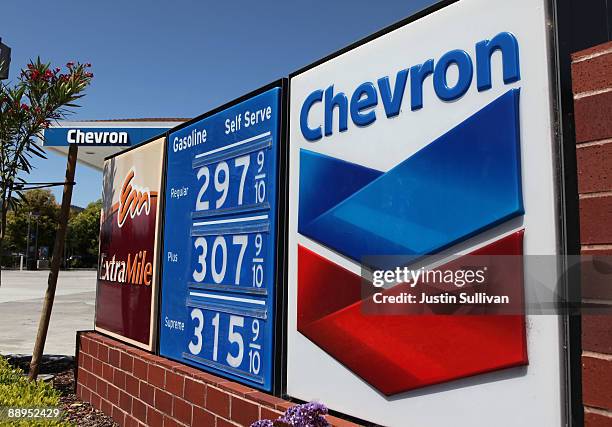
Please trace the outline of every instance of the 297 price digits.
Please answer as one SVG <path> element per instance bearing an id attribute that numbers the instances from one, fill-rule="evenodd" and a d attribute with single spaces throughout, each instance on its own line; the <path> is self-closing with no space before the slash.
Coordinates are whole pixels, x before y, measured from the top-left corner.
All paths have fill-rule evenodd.
<path id="1" fill-rule="evenodd" d="M 265 151 L 258 151 L 237 158 L 219 162 L 215 165 L 205 166 L 198 169 L 197 174 L 198 181 L 203 181 L 197 196 L 195 211 L 209 210 L 214 200 L 214 209 L 242 206 L 245 201 L 249 204 L 262 204 L 266 198 L 266 174 L 264 170 L 265 160 Z M 215 191 L 207 196 L 207 192 L 212 176 Z M 251 168 L 251 156 L 255 157 L 256 166 Z"/>
<path id="2" fill-rule="evenodd" d="M 194 328 L 193 337 L 187 347 L 192 354 L 199 355 L 205 347 L 206 351 L 205 357 L 216 362 L 225 363 L 232 367 L 245 370 L 254 375 L 259 375 L 261 370 L 261 344 L 262 338 L 260 320 L 236 315 L 228 315 L 195 308 L 191 312 L 191 318 L 194 322 Z M 243 362 L 247 362 L 249 366 L 243 366 Z M 208 341 L 209 346 L 204 344 Z"/>
<path id="3" fill-rule="evenodd" d="M 261 233 L 251 234 L 228 235 L 197 237 L 194 242 L 194 246 L 197 259 L 197 264 L 191 275 L 196 282 L 203 282 L 207 277 L 217 284 L 230 282 L 235 285 L 240 285 L 243 278 L 250 276 L 252 287 L 261 288 L 264 283 L 264 238 Z M 244 259 L 251 264 L 251 275 L 242 274 Z"/>

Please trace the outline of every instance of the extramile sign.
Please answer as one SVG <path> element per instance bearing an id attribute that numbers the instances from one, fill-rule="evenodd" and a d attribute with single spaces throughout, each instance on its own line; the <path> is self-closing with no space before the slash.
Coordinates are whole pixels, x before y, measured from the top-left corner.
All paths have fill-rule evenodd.
<path id="1" fill-rule="evenodd" d="M 103 179 L 103 205 L 100 224 L 100 249 L 97 284 L 95 328 L 104 333 L 150 351 L 155 349 L 157 326 L 157 300 L 159 268 L 157 261 L 159 230 L 161 222 L 160 198 L 163 164 L 164 138 L 159 138 L 105 160 Z"/>

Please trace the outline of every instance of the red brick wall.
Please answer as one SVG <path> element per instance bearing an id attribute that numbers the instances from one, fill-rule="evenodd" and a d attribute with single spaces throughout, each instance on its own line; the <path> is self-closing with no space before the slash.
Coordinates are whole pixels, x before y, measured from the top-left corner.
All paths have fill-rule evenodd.
<path id="1" fill-rule="evenodd" d="M 574 96 L 579 197 L 580 203 L 580 233 L 583 254 L 612 255 L 612 41 L 572 55 L 572 76 Z M 585 315 L 582 319 L 582 348 L 583 400 L 586 426 L 602 426 L 612 427 L 612 315 Z M 583 283 L 583 299 L 612 305 L 612 282 L 609 290 L 589 285 L 588 281 Z"/>
<path id="2" fill-rule="evenodd" d="M 294 404 L 239 384 L 154 355 L 93 332 L 81 333 L 79 348 L 77 371 L 77 397 L 112 416 L 121 426 L 181 426 L 218 427 L 247 426 L 259 419 L 275 419 Z M 329 415 L 328 420 L 334 426 L 348 427 L 357 425 Z"/>

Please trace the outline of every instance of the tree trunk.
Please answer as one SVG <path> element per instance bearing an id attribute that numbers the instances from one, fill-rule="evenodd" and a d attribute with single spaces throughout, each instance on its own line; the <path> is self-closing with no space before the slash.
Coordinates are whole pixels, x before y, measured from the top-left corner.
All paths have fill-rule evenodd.
<path id="1" fill-rule="evenodd" d="M 60 215 L 52 257 L 47 289 L 40 318 L 39 326 L 29 372 L 29 376 L 30 380 L 36 380 L 38 375 L 47 335 L 55 294 L 58 276 L 62 258 L 70 209 L 74 180 L 78 147 L 77 145 L 71 144 L 69 148 L 65 182 L 64 187 Z"/>

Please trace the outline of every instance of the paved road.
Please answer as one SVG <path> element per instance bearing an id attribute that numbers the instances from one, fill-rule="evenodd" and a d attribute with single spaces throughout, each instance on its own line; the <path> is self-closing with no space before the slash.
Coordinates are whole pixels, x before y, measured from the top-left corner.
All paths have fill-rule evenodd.
<path id="1" fill-rule="evenodd" d="M 49 271 L 3 271 L 0 292 L 0 354 L 32 354 Z M 44 354 L 52 354 L 75 355 L 75 338 L 77 330 L 93 329 L 96 271 L 61 271 L 59 277 L 54 305 Z"/>

